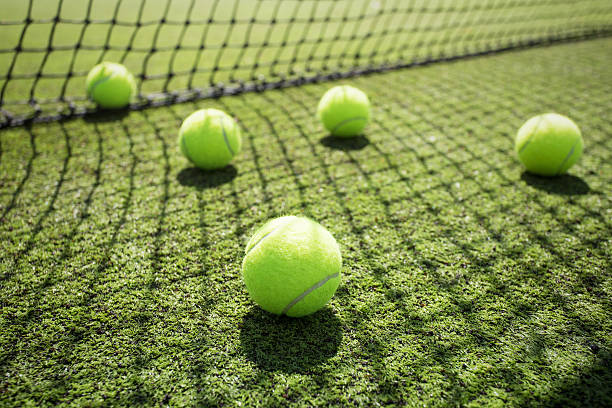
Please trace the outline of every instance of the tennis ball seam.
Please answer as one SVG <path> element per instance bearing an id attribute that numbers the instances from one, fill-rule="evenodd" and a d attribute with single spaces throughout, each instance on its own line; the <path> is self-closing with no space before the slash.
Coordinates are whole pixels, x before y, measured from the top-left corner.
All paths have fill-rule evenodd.
<path id="1" fill-rule="evenodd" d="M 224 118 L 223 116 L 219 116 L 220 121 L 221 123 L 221 127 L 223 135 L 224 141 L 228 150 L 232 156 L 233 158 L 235 155 L 235 154 L 229 143 L 229 142 L 223 122 Z"/>
<path id="2" fill-rule="evenodd" d="M 278 226 L 267 233 L 262 237 L 245 253 L 245 257 L 256 247 L 267 237 L 273 233 L 279 230 L 292 224 L 295 220 L 292 220 L 284 224 Z"/>
<path id="3" fill-rule="evenodd" d="M 191 154 L 190 156 L 189 152 L 185 139 L 184 134 L 180 139 L 184 154 L 188 159 L 189 161 L 193 162 L 193 160 L 191 158 Z"/>
<path id="4" fill-rule="evenodd" d="M 256 247 L 267 237 L 279 228 L 282 226 L 279 226 L 266 234 L 257 241 L 248 251 L 245 255 L 247 255 Z"/>
<path id="5" fill-rule="evenodd" d="M 537 124 L 534 128 L 525 142 L 521 147 L 518 152 L 519 154 L 523 152 L 527 146 L 528 145 L 529 145 L 532 140 L 534 135 L 536 134 L 544 120 L 544 115 L 541 115 L 539 119 Z"/>
<path id="6" fill-rule="evenodd" d="M 347 119 L 344 120 L 337 124 L 331 131 L 332 135 L 333 134 L 340 128 L 346 124 L 352 121 L 360 120 L 367 121 L 367 119 L 366 117 L 358 116 L 360 117 L 355 117 Z"/>
<path id="7" fill-rule="evenodd" d="M 116 75 L 114 74 L 112 74 L 105 77 L 99 79 L 95 82 L 92 85 L 88 96 L 89 96 L 90 99 L 93 100 L 95 91 L 98 86 L 103 83 L 106 82 Z"/>
<path id="8" fill-rule="evenodd" d="M 281 314 L 287 314 L 292 307 L 302 300 L 309 294 L 321 287 L 330 280 L 334 278 L 339 277 L 339 271 L 333 274 L 326 277 L 307 289 L 302 293 L 294 299 L 282 310 Z"/>
<path id="9" fill-rule="evenodd" d="M 214 117 L 219 118 L 222 132 L 225 144 L 232 157 L 236 156 L 229 142 L 229 140 L 223 123 L 224 117 L 219 115 L 220 116 L 212 116 L 214 119 Z M 180 142 L 182 146 L 184 152 L 188 159 L 192 162 L 191 156 L 184 136 L 180 138 Z"/>
<path id="10" fill-rule="evenodd" d="M 575 142 L 572 146 L 569 152 L 561 163 L 556 172 L 555 175 L 559 175 L 560 172 L 564 165 L 571 156 L 573 155 L 575 148 L 579 141 L 579 139 L 575 141 Z"/>

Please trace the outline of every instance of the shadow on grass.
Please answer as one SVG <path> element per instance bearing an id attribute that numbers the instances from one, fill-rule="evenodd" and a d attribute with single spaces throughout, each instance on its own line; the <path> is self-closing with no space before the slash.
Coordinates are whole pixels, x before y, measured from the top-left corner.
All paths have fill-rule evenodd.
<path id="1" fill-rule="evenodd" d="M 194 167 L 186 168 L 180 171 L 177 176 L 177 181 L 184 186 L 196 187 L 198 189 L 205 189 L 212 188 L 231 182 L 237 175 L 237 170 L 233 165 L 229 165 L 221 169 L 208 171 L 207 171 Z"/>
<path id="2" fill-rule="evenodd" d="M 292 318 L 284 316 L 275 316 L 257 307 L 251 310 L 243 319 L 241 327 L 240 338 L 242 350 L 248 359 L 264 370 L 271 371 L 280 371 L 286 373 L 297 373 L 304 372 L 336 355 L 338 349 L 342 339 L 341 322 L 329 307 L 303 318 Z"/>
<path id="3" fill-rule="evenodd" d="M 552 398 L 542 404 L 543 407 L 568 407 L 572 406 L 581 407 L 608 407 L 612 406 L 612 372 L 610 365 L 612 362 L 612 356 L 609 350 L 605 349 L 601 349 L 596 352 L 597 358 L 590 367 L 569 378 L 562 379 L 555 384 L 551 393 Z"/>
<path id="4" fill-rule="evenodd" d="M 99 110 L 86 115 L 83 118 L 84 121 L 88 123 L 102 123 L 107 122 L 120 121 L 129 115 L 130 111 L 127 109 L 118 109 L 114 110 Z"/>
<path id="5" fill-rule="evenodd" d="M 546 177 L 534 175 L 526 171 L 522 173 L 521 178 L 524 182 L 534 188 L 554 194 L 563 195 L 583 195 L 588 194 L 591 190 L 588 184 L 579 177 L 567 174 L 555 177 Z"/>
<path id="6" fill-rule="evenodd" d="M 370 143 L 368 139 L 365 136 L 361 135 L 353 137 L 339 137 L 330 135 L 321 139 L 320 143 L 325 146 L 333 149 L 345 151 L 357 150 L 361 150 L 369 145 Z"/>

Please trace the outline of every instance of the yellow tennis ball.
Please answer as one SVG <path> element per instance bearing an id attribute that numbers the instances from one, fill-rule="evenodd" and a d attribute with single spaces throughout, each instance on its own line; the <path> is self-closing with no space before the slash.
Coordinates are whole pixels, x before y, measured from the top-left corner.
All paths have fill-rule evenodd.
<path id="1" fill-rule="evenodd" d="M 515 142 L 515 149 L 520 160 L 530 173 L 546 176 L 553 176 L 563 174 L 580 159 L 583 149 L 583 140 L 578 126 L 569 118 L 555 113 L 548 113 L 530 118 L 518 131 Z"/>
<path id="2" fill-rule="evenodd" d="M 342 262 L 339 246 L 331 234 L 322 226 L 316 222 L 304 217 L 286 216 L 271 220 L 256 231 L 247 244 L 242 265 L 243 278 L 248 291 L 253 300 L 266 311 L 276 314 L 282 314 L 293 317 L 301 317 L 315 312 L 323 307 L 331 298 L 339 285 Z"/>
<path id="3" fill-rule="evenodd" d="M 181 151 L 188 160 L 198 167 L 206 170 L 217 169 L 226 166 L 241 149 L 241 131 L 234 119 L 221 110 L 213 109 L 203 109 L 194 112 L 185 119 L 180 128 L 178 140 Z"/>
<path id="4" fill-rule="evenodd" d="M 332 135 L 344 137 L 360 135 L 370 119 L 370 103 L 366 94 L 360 90 L 354 87 L 346 85 L 332 87 L 322 97 L 318 105 L 318 116 L 324 126 Z"/>
<path id="5" fill-rule="evenodd" d="M 86 80 L 86 90 L 88 98 L 95 102 L 99 107 L 107 109 L 115 109 L 122 108 L 128 105 L 131 99 L 136 94 L 136 83 L 133 76 L 126 67 L 120 64 L 109 62 L 103 62 L 93 67 L 89 73 Z"/>

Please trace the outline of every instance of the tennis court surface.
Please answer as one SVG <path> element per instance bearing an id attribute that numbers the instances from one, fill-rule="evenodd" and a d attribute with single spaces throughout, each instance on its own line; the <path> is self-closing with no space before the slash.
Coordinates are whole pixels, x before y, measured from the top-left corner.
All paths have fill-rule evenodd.
<path id="1" fill-rule="evenodd" d="M 473 56 L 414 64 L 334 79 L 334 75 L 211 98 L 203 91 L 185 98 L 185 102 L 142 103 L 118 112 L 98 111 L 67 92 L 38 114 L 29 103 L 4 104 L 5 126 L 0 132 L 0 406 L 21 406 L 599 406 L 612 406 L 612 55 L 612 38 L 600 34 Z M 240 273 L 244 247 L 255 230 L 270 218 L 290 214 L 307 216 L 323 224 L 339 242 L 343 258 L 342 283 L 327 307 L 299 320 L 264 312 L 249 298 Z M 526 172 L 513 151 L 516 131 L 528 118 L 549 111 L 570 116 L 581 128 L 585 146 L 582 158 L 566 175 L 546 179 Z M 243 150 L 228 167 L 213 171 L 199 171 L 180 154 L 176 139 L 182 119 L 200 108 L 219 108 L 237 119 L 243 134 Z M 327 88 L 346 83 L 364 90 L 372 102 L 372 119 L 362 136 L 342 140 L 328 135 L 316 117 L 317 103 Z M 55 117 L 47 113 L 72 103 L 74 110 Z"/>

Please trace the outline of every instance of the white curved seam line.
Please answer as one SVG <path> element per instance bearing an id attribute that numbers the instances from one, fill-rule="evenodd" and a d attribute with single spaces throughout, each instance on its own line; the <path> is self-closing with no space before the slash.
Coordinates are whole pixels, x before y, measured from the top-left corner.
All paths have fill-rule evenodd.
<path id="1" fill-rule="evenodd" d="M 529 136 L 527 140 L 523 146 L 519 149 L 519 153 L 523 153 L 522 152 L 527 146 L 531 141 L 535 133 L 536 133 L 540 126 L 543 120 L 543 117 L 540 117 L 536 126 Z"/>
<path id="2" fill-rule="evenodd" d="M 246 252 L 245 256 L 247 255 L 256 247 L 268 236 L 273 232 L 277 230 L 280 226 L 267 233 L 262 237 Z"/>
<path id="3" fill-rule="evenodd" d="M 558 175 L 561 170 L 568 159 L 572 156 L 575 149 L 575 147 L 579 140 L 576 140 L 576 141 L 572 147 L 571 148 L 569 152 L 564 159 L 557 170 L 555 174 L 556 175 Z"/>
<path id="4" fill-rule="evenodd" d="M 93 101 L 93 95 L 97 86 L 111 79 L 114 75 L 115 74 L 112 74 L 108 76 L 100 79 L 98 80 L 92 85 L 91 90 L 88 95 L 91 101 L 92 99 Z"/>
<path id="5" fill-rule="evenodd" d="M 267 233 L 256 242 L 245 254 L 245 256 L 247 255 L 257 246 L 268 236 L 279 229 L 291 224 L 294 221 L 292 220 L 284 224 L 278 226 L 273 229 Z"/>
<path id="6" fill-rule="evenodd" d="M 185 155 L 189 158 L 190 158 L 189 150 L 188 150 L 187 146 L 184 135 L 182 138 L 181 136 L 181 144 L 183 148 Z M 191 159 L 188 160 L 192 161 L 191 160 Z"/>
<path id="7" fill-rule="evenodd" d="M 315 290 L 319 288 L 329 281 L 329 280 L 340 276 L 338 271 L 337 273 L 330 275 L 318 282 L 314 285 L 301 294 L 293 300 L 285 307 L 281 313 L 286 315 L 289 310 L 296 304 L 303 299 L 309 294 Z"/>
<path id="8" fill-rule="evenodd" d="M 350 118 L 342 121 L 335 126 L 332 130 L 331 132 L 332 134 L 336 131 L 341 127 L 348 123 L 352 121 L 359 120 L 367 120 L 367 118 L 365 117 L 353 117 L 355 118 Z"/>
<path id="9" fill-rule="evenodd" d="M 224 140 L 227 147 L 227 148 L 232 156 L 236 155 L 235 154 L 229 143 L 229 142 L 223 123 L 223 117 L 220 117 L 222 131 Z"/>

